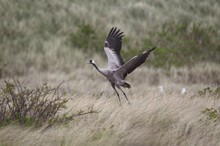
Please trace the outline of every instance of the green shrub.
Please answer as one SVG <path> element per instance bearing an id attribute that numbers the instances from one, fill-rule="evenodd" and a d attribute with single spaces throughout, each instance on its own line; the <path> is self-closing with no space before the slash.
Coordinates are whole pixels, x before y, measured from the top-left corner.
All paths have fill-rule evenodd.
<path id="1" fill-rule="evenodd" d="M 27 89 L 29 88 L 23 86 L 19 81 L 12 81 L 14 82 L 5 81 L 5 86 L 1 87 L 0 94 L 0 125 L 6 125 L 12 122 L 16 122 L 20 124 L 21 125 L 29 126 L 30 125 L 40 126 L 46 122 L 47 121 L 53 119 L 57 117 L 59 112 L 60 111 L 65 108 L 66 108 L 67 99 L 62 97 L 62 95 L 58 93 L 60 86 L 60 85 L 55 88 L 53 88 L 49 87 L 46 83 L 40 87 L 39 87 L 35 89 Z"/>

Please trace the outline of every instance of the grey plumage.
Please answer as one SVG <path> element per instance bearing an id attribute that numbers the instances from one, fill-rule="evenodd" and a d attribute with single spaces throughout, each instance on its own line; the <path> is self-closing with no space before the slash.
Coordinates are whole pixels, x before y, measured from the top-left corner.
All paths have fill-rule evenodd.
<path id="1" fill-rule="evenodd" d="M 116 30 L 118 29 L 114 26 L 110 31 L 105 42 L 104 49 L 108 59 L 108 67 L 106 68 L 99 68 L 96 64 L 94 60 L 89 60 L 89 64 L 91 64 L 103 75 L 110 81 L 112 87 L 116 93 L 119 100 L 121 104 L 121 100 L 120 97 L 115 87 L 117 87 L 124 95 L 129 104 L 131 104 L 130 103 L 125 93 L 120 87 L 129 88 L 132 87 L 126 82 L 125 81 L 126 76 L 132 72 L 139 66 L 145 62 L 148 56 L 156 47 L 144 52 L 141 54 L 137 56 L 135 56 L 127 62 L 125 64 L 121 56 L 120 51 L 122 46 L 122 42 L 123 32 L 120 32 L 120 29 Z"/>

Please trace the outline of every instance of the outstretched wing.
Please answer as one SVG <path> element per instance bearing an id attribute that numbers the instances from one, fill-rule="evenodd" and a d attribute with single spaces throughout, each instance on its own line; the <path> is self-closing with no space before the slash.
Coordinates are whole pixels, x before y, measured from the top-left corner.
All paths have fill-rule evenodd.
<path id="1" fill-rule="evenodd" d="M 108 60 L 108 68 L 114 69 L 118 68 L 124 64 L 123 60 L 120 53 L 121 48 L 122 44 L 122 37 L 124 36 L 122 31 L 121 33 L 119 28 L 118 31 L 116 27 L 113 27 L 110 31 L 105 42 L 104 50 L 107 56 Z"/>
<path id="2" fill-rule="evenodd" d="M 145 62 L 148 56 L 151 52 L 152 51 L 157 48 L 155 47 L 151 49 L 147 51 L 146 51 L 139 55 L 134 57 L 128 61 L 128 62 L 123 65 L 118 69 L 116 71 L 116 75 L 122 78 L 123 79 L 128 75 L 126 74 L 130 74 L 132 72 L 139 66 Z"/>

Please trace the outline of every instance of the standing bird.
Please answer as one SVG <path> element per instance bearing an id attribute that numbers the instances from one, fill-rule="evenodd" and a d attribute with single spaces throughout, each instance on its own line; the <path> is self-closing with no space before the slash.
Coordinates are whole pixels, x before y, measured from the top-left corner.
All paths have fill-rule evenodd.
<path id="1" fill-rule="evenodd" d="M 135 56 L 127 62 L 125 64 L 121 56 L 120 52 L 122 44 L 123 31 L 121 33 L 119 28 L 117 31 L 117 27 L 113 27 L 110 31 L 105 42 L 104 46 L 104 50 L 107 56 L 108 60 L 108 67 L 106 68 L 99 68 L 96 64 L 94 60 L 89 60 L 89 64 L 91 64 L 103 75 L 110 81 L 112 87 L 116 93 L 120 103 L 121 105 L 121 100 L 119 94 L 116 89 L 115 86 L 123 93 L 125 97 L 129 104 L 131 104 L 130 103 L 125 93 L 121 88 L 122 87 L 127 88 L 131 88 L 131 86 L 126 82 L 125 81 L 126 76 L 136 69 L 139 66 L 144 63 L 151 51 L 152 51 L 157 48 L 156 47 L 144 52 L 141 54 L 137 56 Z"/>

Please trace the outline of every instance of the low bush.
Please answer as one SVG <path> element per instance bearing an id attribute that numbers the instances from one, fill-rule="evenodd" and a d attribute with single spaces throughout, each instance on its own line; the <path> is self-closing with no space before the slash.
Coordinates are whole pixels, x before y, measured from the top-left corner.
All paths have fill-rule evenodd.
<path id="1" fill-rule="evenodd" d="M 29 89 L 25 87 L 18 81 L 13 80 L 13 82 L 5 81 L 5 86 L 1 87 L 0 94 L 0 125 L 6 125 L 13 122 L 19 123 L 21 125 L 29 126 L 31 125 L 40 126 L 46 122 L 46 121 L 59 117 L 59 113 L 62 109 L 66 108 L 66 104 L 68 101 L 68 99 L 64 98 L 63 95 L 58 92 L 60 87 L 60 85 L 54 88 L 49 87 L 46 83 L 41 86 L 42 87 L 38 87 L 35 89 Z"/>

